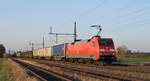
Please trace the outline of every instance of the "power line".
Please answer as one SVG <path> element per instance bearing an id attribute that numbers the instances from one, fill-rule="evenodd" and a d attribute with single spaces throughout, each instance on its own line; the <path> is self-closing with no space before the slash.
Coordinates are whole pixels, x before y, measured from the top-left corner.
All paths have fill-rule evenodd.
<path id="1" fill-rule="evenodd" d="M 130 12 L 128 13 L 117 17 L 113 18 L 112 19 L 107 21 L 106 23 L 106 20 L 103 24 L 102 22 L 102 25 L 107 24 L 107 25 L 114 22 L 115 21 L 116 21 L 123 18 L 123 17 L 132 16 L 132 14 L 133 14 L 137 13 L 135 14 L 141 13 L 141 12 L 146 10 L 149 9 L 149 5 L 148 7 L 141 8 L 139 9 L 134 10 L 136 11 Z M 142 15 L 144 14 L 141 14 L 138 16 Z M 130 23 L 129 25 L 131 25 Z"/>
<path id="2" fill-rule="evenodd" d="M 131 30 L 136 28 L 136 29 L 144 26 L 145 27 L 144 25 L 149 24 L 150 24 L 150 22 L 143 22 L 145 23 L 141 22 L 143 23 L 140 23 L 136 24 L 138 23 L 130 25 L 125 25 L 125 29 L 121 29 L 124 31 L 118 31 L 120 32 L 124 32 L 128 30 Z"/>
<path id="3" fill-rule="evenodd" d="M 137 4 L 137 0 L 136 0 L 134 1 L 133 1 L 130 3 L 116 10 L 115 10 L 112 12 L 110 13 L 115 14 L 117 12 L 118 13 L 126 9 L 127 9 L 132 6 L 135 5 L 136 2 Z M 107 17 L 108 17 L 106 14 L 105 16 L 101 16 L 97 18 L 95 18 L 95 19 L 91 21 L 89 18 L 88 21 L 90 22 L 85 22 L 87 23 L 83 25 L 85 25 L 89 24 L 91 22 L 92 22 L 91 24 L 93 24 L 93 23 L 94 22 L 98 20 L 102 20 L 106 18 Z M 133 5 L 133 3 L 134 3 L 134 4 Z M 92 18 L 93 18 L 93 17 L 92 16 Z"/>
<path id="4" fill-rule="evenodd" d="M 148 24 L 150 24 L 150 22 L 144 22 L 140 23 L 139 21 L 139 23 L 135 22 L 133 23 L 131 23 L 124 26 L 128 27 L 132 27 L 138 25 L 138 26 Z M 144 21 L 146 20 L 145 18 Z"/>
<path id="5" fill-rule="evenodd" d="M 141 14 L 134 16 L 129 17 L 131 18 L 124 17 L 126 18 L 126 22 L 124 22 L 124 23 L 128 22 L 133 19 L 134 19 L 134 21 L 138 19 L 142 20 L 141 19 L 140 17 L 145 16 L 144 14 L 146 13 L 141 13 Z M 114 22 L 113 24 L 118 24 L 122 21 L 116 21 L 118 22 Z M 136 23 L 138 22 L 133 22 Z M 144 18 L 144 20 L 145 20 L 145 19 Z"/>
<path id="6" fill-rule="evenodd" d="M 84 12 L 76 17 L 75 19 L 77 20 L 79 17 L 82 17 L 87 15 L 91 13 L 95 10 L 99 8 L 100 7 L 101 7 L 109 2 L 111 0 L 107 0 L 103 1 L 103 2 L 99 4 L 95 7 L 86 11 L 87 12 Z"/>
<path id="7" fill-rule="evenodd" d="M 111 20 L 106 21 L 102 24 L 107 24 L 111 22 L 111 23 L 124 17 L 131 16 L 132 14 L 136 14 L 141 12 L 150 8 L 149 6 L 147 7 L 146 7 L 139 9 L 134 10 L 136 11 L 130 12 L 129 13 L 119 16 L 116 17 L 111 19 Z"/>
<path id="8" fill-rule="evenodd" d="M 65 22 L 62 24 L 61 25 L 61 26 L 69 22 L 70 21 L 76 21 L 81 17 L 85 16 L 91 13 L 95 10 L 99 8 L 100 7 L 101 7 L 109 2 L 111 0 L 104 0 L 103 2 L 92 8 L 80 14 L 75 17 L 69 19 Z"/>
<path id="9" fill-rule="evenodd" d="M 135 10 L 126 14 L 122 15 L 118 17 L 112 18 L 112 21 L 111 19 L 112 22 L 105 22 L 108 24 L 113 22 L 120 19 L 125 17 L 126 18 L 128 16 L 132 16 L 133 18 L 132 14 L 138 14 L 150 8 L 148 7 L 150 6 L 138 9 Z M 133 22 L 135 23 L 130 23 L 126 25 L 123 26 L 130 27 L 133 25 L 134 26 L 135 24 L 135 27 L 137 22 Z M 140 21 L 143 23 L 139 23 L 137 24 L 138 26 L 141 25 L 150 24 L 149 22 L 145 22 L 147 23 Z M 143 13 L 139 15 L 135 18 L 135 19 L 139 17 L 141 15 L 143 15 Z M 146 21 L 146 19 L 142 20 L 145 21 Z M 127 28 L 126 27 L 126 29 L 127 29 Z"/>

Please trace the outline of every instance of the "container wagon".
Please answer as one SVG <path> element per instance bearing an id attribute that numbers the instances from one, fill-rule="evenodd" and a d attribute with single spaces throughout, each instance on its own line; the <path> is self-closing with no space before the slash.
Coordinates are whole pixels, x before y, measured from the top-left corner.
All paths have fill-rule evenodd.
<path id="1" fill-rule="evenodd" d="M 43 51 L 43 57 L 46 59 L 50 59 L 52 57 L 51 48 L 52 47 L 47 47 L 49 48 L 44 48 Z"/>
<path id="2" fill-rule="evenodd" d="M 50 59 L 52 55 L 51 52 L 51 47 L 47 47 L 49 48 L 45 48 L 37 49 L 33 50 L 33 57 L 39 59 Z"/>
<path id="3" fill-rule="evenodd" d="M 19 52 L 17 53 L 17 57 L 26 58 L 32 58 L 32 51 L 27 51 L 25 52 Z"/>
<path id="4" fill-rule="evenodd" d="M 21 51 L 17 51 L 16 56 L 19 57 L 20 57 L 21 53 Z"/>
<path id="5" fill-rule="evenodd" d="M 63 44 L 52 46 L 52 59 L 55 60 L 64 60 L 66 55 L 66 49 L 67 43 L 66 43 L 64 44 Z"/>
<path id="6" fill-rule="evenodd" d="M 33 52 L 33 58 L 35 58 L 35 59 L 39 57 L 38 54 L 38 49 L 34 49 Z"/>

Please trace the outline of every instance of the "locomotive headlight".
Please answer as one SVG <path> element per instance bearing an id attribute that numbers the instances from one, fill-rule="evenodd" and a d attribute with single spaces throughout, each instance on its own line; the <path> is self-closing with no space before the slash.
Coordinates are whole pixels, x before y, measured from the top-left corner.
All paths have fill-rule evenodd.
<path id="1" fill-rule="evenodd" d="M 106 50 L 104 49 L 100 49 L 101 52 L 104 52 Z"/>
<path id="2" fill-rule="evenodd" d="M 110 49 L 111 53 L 112 52 L 116 51 L 114 49 Z"/>
<path id="3" fill-rule="evenodd" d="M 112 55 L 115 55 L 115 53 L 112 53 Z"/>

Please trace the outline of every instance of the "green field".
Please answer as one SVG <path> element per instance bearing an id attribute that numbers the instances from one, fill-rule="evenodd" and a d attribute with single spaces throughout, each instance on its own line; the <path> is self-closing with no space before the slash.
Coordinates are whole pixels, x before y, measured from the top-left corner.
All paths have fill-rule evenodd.
<path id="1" fill-rule="evenodd" d="M 150 56 L 122 56 L 118 57 L 119 61 L 123 63 L 150 63 Z"/>
<path id="2" fill-rule="evenodd" d="M 2 58 L 0 58 L 0 81 L 13 81 L 13 77 L 12 77 L 6 64 L 5 65 L 3 61 L 5 60 Z"/>

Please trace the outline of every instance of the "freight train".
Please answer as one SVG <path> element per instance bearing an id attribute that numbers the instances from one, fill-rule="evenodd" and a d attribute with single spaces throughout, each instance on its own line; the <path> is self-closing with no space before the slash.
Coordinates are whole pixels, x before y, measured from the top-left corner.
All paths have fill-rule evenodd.
<path id="1" fill-rule="evenodd" d="M 32 58 L 33 56 L 33 55 L 32 51 L 26 51 L 24 52 L 18 51 L 16 54 L 17 57 L 22 58 Z"/>
<path id="2" fill-rule="evenodd" d="M 104 62 L 111 63 L 117 59 L 116 56 L 114 44 L 112 38 L 102 38 L 99 36 L 95 36 L 90 39 L 88 40 L 79 41 L 71 43 L 66 43 L 53 46 L 46 48 L 39 49 L 33 50 L 32 54 L 30 51 L 30 56 L 27 57 L 38 58 L 43 58 L 51 60 L 58 60 L 62 61 L 63 59 L 63 61 L 80 62 L 86 63 L 87 62 L 93 63 Z M 24 54 L 19 54 L 22 55 Z"/>

